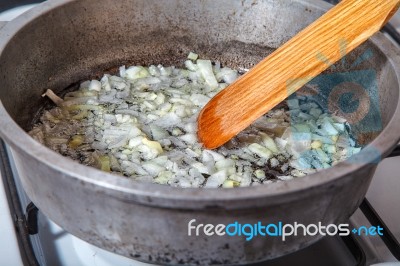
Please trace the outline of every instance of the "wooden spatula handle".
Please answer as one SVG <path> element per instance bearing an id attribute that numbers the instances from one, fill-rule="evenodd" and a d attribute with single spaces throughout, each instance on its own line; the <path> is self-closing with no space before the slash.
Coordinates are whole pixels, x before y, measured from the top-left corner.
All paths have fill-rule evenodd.
<path id="1" fill-rule="evenodd" d="M 204 108 L 198 118 L 198 136 L 206 148 L 215 148 L 223 144 L 247 127 L 258 118 L 270 110 L 323 71 L 330 66 L 318 59 L 317 54 L 322 54 L 330 62 L 335 63 L 344 55 L 340 48 L 339 42 L 346 41 L 346 54 L 364 42 L 371 36 L 382 28 L 399 6 L 400 0 L 344 0 L 273 53 L 258 64 L 234 83 L 214 97 Z"/>

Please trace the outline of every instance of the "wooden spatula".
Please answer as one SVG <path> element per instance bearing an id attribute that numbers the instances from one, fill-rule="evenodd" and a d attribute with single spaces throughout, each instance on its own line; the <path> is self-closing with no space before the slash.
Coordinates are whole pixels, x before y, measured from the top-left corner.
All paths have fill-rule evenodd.
<path id="1" fill-rule="evenodd" d="M 202 110 L 198 119 L 198 136 L 206 148 L 212 149 L 221 146 L 261 116 L 270 110 L 323 71 L 330 67 L 322 60 L 318 59 L 317 54 L 323 54 L 328 61 L 334 63 L 361 44 L 383 27 L 390 18 L 397 10 L 400 4 L 400 0 L 344 0 L 294 37 L 254 67 L 247 73 L 214 97 Z M 339 43 L 344 41 L 348 44 L 345 54 L 341 51 Z"/>

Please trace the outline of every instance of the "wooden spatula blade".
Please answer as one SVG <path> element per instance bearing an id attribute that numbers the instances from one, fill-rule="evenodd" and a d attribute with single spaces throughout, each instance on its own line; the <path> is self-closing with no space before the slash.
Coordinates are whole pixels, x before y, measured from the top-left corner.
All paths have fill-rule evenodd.
<path id="1" fill-rule="evenodd" d="M 328 12 L 254 67 L 247 73 L 214 97 L 202 110 L 198 119 L 198 136 L 206 148 L 212 149 L 221 146 L 247 127 L 258 118 L 270 110 L 323 71 L 330 66 L 319 59 L 317 55 L 322 53 L 331 63 L 338 62 L 345 54 L 341 51 L 339 43 L 345 41 L 347 45 L 346 54 L 353 50 L 382 28 L 399 7 L 400 0 L 344 0 Z"/>

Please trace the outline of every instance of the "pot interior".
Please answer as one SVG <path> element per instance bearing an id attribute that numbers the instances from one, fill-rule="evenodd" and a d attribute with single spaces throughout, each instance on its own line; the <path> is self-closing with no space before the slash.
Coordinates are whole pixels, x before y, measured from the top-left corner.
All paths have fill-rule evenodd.
<path id="1" fill-rule="evenodd" d="M 29 130 L 41 109 L 50 105 L 49 100 L 41 97 L 46 89 L 51 89 L 62 96 L 63 91 L 75 88 L 80 81 L 99 76 L 122 65 L 142 65 L 159 64 L 181 66 L 190 50 L 198 53 L 200 57 L 219 61 L 224 65 L 235 68 L 249 68 L 259 61 L 321 15 L 323 11 L 311 2 L 258 0 L 254 1 L 226 0 L 217 1 L 207 0 L 202 1 L 170 0 L 164 1 L 130 0 L 113 1 L 109 0 L 68 1 L 28 22 L 15 33 L 2 53 L 0 59 L 0 99 L 11 117 L 25 130 Z M 338 62 L 309 84 L 299 95 L 313 91 L 322 105 L 334 112 L 345 107 L 353 107 L 342 111 L 354 119 L 353 133 L 361 144 L 366 144 L 376 137 L 391 119 L 398 101 L 398 82 L 393 67 L 385 55 L 373 42 L 369 41 L 347 56 L 345 61 Z M 24 21 L 23 17 L 10 24 L 9 33 Z M 337 89 L 341 88 L 344 83 L 347 89 L 336 95 L 331 94 Z M 338 40 L 338 49 L 346 49 L 345 41 Z M 324 61 L 324 56 L 316 53 L 317 57 Z"/>

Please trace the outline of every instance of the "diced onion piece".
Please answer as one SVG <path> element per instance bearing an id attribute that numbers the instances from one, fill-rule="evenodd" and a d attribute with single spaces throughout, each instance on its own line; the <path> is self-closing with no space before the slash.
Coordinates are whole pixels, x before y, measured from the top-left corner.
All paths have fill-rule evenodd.
<path id="1" fill-rule="evenodd" d="M 328 155 L 320 148 L 317 148 L 316 150 L 318 157 L 318 158 L 321 162 L 326 163 L 330 161 L 330 159 Z"/>
<path id="2" fill-rule="evenodd" d="M 322 123 L 322 128 L 327 134 L 331 136 L 338 135 L 339 133 L 336 129 L 328 120 L 324 120 L 323 125 Z"/>
<path id="3" fill-rule="evenodd" d="M 224 160 L 220 160 L 216 162 L 215 166 L 217 170 L 221 170 L 231 168 L 235 166 L 235 162 L 231 159 L 222 159 Z"/>
<path id="4" fill-rule="evenodd" d="M 191 60 L 196 61 L 198 58 L 198 54 L 191 52 L 190 52 L 187 58 Z"/>
<path id="5" fill-rule="evenodd" d="M 311 143 L 311 148 L 314 149 L 318 149 L 322 147 L 322 142 L 318 140 L 316 140 Z"/>
<path id="6" fill-rule="evenodd" d="M 270 161 L 271 167 L 275 167 L 274 168 L 279 166 L 279 161 L 275 158 L 271 158 Z"/>
<path id="7" fill-rule="evenodd" d="M 224 156 L 214 151 L 210 150 L 206 150 L 202 153 L 210 154 L 215 161 L 219 161 L 225 159 Z"/>
<path id="8" fill-rule="evenodd" d="M 126 75 L 126 69 L 125 65 L 124 65 L 120 67 L 119 70 L 119 74 L 121 77 L 125 77 Z"/>
<path id="9" fill-rule="evenodd" d="M 111 171 L 110 164 L 110 160 L 108 156 L 104 155 L 105 156 L 100 156 L 98 157 L 98 161 L 100 166 L 100 170 L 107 172 L 110 172 Z"/>
<path id="10" fill-rule="evenodd" d="M 90 83 L 89 88 L 87 88 L 91 91 L 101 91 L 102 85 L 100 81 L 96 80 L 92 80 Z"/>
<path id="11" fill-rule="evenodd" d="M 275 142 L 278 148 L 282 150 L 285 149 L 286 145 L 287 145 L 288 141 L 282 138 L 275 138 Z"/>
<path id="12" fill-rule="evenodd" d="M 210 101 L 210 98 L 204 95 L 200 94 L 194 94 L 192 95 L 191 95 L 190 99 L 196 106 L 203 107 Z"/>
<path id="13" fill-rule="evenodd" d="M 194 72 L 198 70 L 198 69 L 197 65 L 192 62 L 191 60 L 187 60 L 186 62 L 185 60 L 185 67 L 189 70 Z M 192 75 L 191 73 L 192 77 L 194 77 L 193 73 Z"/>
<path id="14" fill-rule="evenodd" d="M 323 113 L 321 109 L 317 108 L 312 108 L 311 110 L 310 108 L 309 114 L 311 115 L 315 118 L 317 118 Z"/>
<path id="15" fill-rule="evenodd" d="M 170 171 L 161 171 L 158 175 L 154 180 L 155 183 L 162 184 L 167 184 L 169 180 L 173 177 L 173 173 Z"/>
<path id="16" fill-rule="evenodd" d="M 146 162 L 142 164 L 142 166 L 150 175 L 154 176 L 158 176 L 161 172 L 165 170 L 165 168 L 153 162 Z"/>
<path id="17" fill-rule="evenodd" d="M 227 174 L 226 170 L 222 170 L 220 171 L 215 173 L 208 177 L 206 182 L 205 187 L 210 188 L 216 188 L 222 185 L 227 178 Z"/>
<path id="18" fill-rule="evenodd" d="M 228 84 L 230 84 L 234 82 L 238 77 L 238 75 L 237 71 L 227 68 L 222 68 L 216 75 L 216 79 L 219 81 L 223 81 Z"/>
<path id="19" fill-rule="evenodd" d="M 159 142 L 155 141 L 151 141 L 146 138 L 143 138 L 141 142 L 150 148 L 154 150 L 159 154 L 163 153 L 163 150 Z"/>
<path id="20" fill-rule="evenodd" d="M 125 76 L 127 79 L 134 80 L 147 77 L 151 74 L 143 67 L 139 66 L 132 66 L 134 67 L 129 67 L 125 72 Z"/>
<path id="21" fill-rule="evenodd" d="M 341 132 L 345 131 L 345 124 L 343 123 L 334 123 L 333 126 L 338 130 Z"/>
<path id="22" fill-rule="evenodd" d="M 255 143 L 254 143 L 248 146 L 248 148 L 249 150 L 255 154 L 256 154 L 261 157 L 264 158 L 268 159 L 272 157 L 272 153 L 269 149 L 264 147 L 259 144 Z"/>
<path id="23" fill-rule="evenodd" d="M 278 147 L 277 146 L 275 142 L 271 137 L 264 133 L 261 133 L 263 143 L 265 146 L 267 148 L 275 154 L 279 153 Z"/>
<path id="24" fill-rule="evenodd" d="M 293 127 L 295 128 L 297 132 L 305 133 L 309 133 L 311 132 L 310 127 L 306 124 L 295 124 Z"/>
<path id="25" fill-rule="evenodd" d="M 169 137 L 169 136 L 168 132 L 164 129 L 156 125 L 152 124 L 151 126 L 150 124 L 151 135 L 152 133 L 152 138 L 157 141 L 160 140 L 164 139 Z"/>
<path id="26" fill-rule="evenodd" d="M 254 172 L 254 176 L 255 175 L 257 179 L 262 180 L 266 178 L 265 172 L 263 170 L 259 169 L 258 169 Z"/>
<path id="27" fill-rule="evenodd" d="M 337 149 L 336 151 L 336 146 L 334 145 L 324 144 L 323 146 L 323 150 L 327 152 L 328 153 L 332 154 L 336 153 Z"/>
<path id="28" fill-rule="evenodd" d="M 60 106 L 64 101 L 64 100 L 57 96 L 51 89 L 47 89 L 45 93 L 41 96 L 43 97 L 47 96 L 49 98 L 58 106 Z"/>
<path id="29" fill-rule="evenodd" d="M 207 167 L 203 164 L 199 162 L 197 163 L 195 163 L 191 165 L 193 167 L 199 171 L 200 173 L 205 174 L 211 174 L 208 167 Z"/>
<path id="30" fill-rule="evenodd" d="M 217 89 L 218 87 L 218 83 L 213 72 L 212 65 L 210 60 L 197 60 L 197 65 L 199 68 L 199 70 L 206 82 L 211 88 L 212 89 Z"/>
<path id="31" fill-rule="evenodd" d="M 68 143 L 68 147 L 72 149 L 75 149 L 81 145 L 84 141 L 84 136 L 80 135 L 75 135 L 77 136 L 72 137 L 71 141 Z"/>
<path id="32" fill-rule="evenodd" d="M 181 121 L 181 119 L 174 113 L 169 113 L 155 121 L 154 124 L 155 124 L 163 128 L 169 128 L 179 124 Z"/>
<path id="33" fill-rule="evenodd" d="M 188 123 L 184 125 L 183 128 L 186 132 L 191 133 L 196 133 L 197 131 L 197 124 L 195 123 Z"/>
<path id="34" fill-rule="evenodd" d="M 181 139 L 185 142 L 189 144 L 195 144 L 197 141 L 197 136 L 194 134 L 186 134 L 182 136 L 180 136 L 180 140 Z"/>
<path id="35" fill-rule="evenodd" d="M 238 187 L 240 186 L 240 182 L 232 180 L 228 180 L 230 179 L 227 180 L 226 179 L 222 185 L 223 188 L 231 188 Z"/>
<path id="36" fill-rule="evenodd" d="M 81 111 L 76 115 L 72 116 L 72 119 L 79 120 L 86 118 L 88 115 L 89 114 L 87 110 L 83 110 Z"/>
<path id="37" fill-rule="evenodd" d="M 293 99 L 288 99 L 287 101 L 287 105 L 288 105 L 290 109 L 299 109 L 299 100 L 296 98 L 291 98 Z"/>

